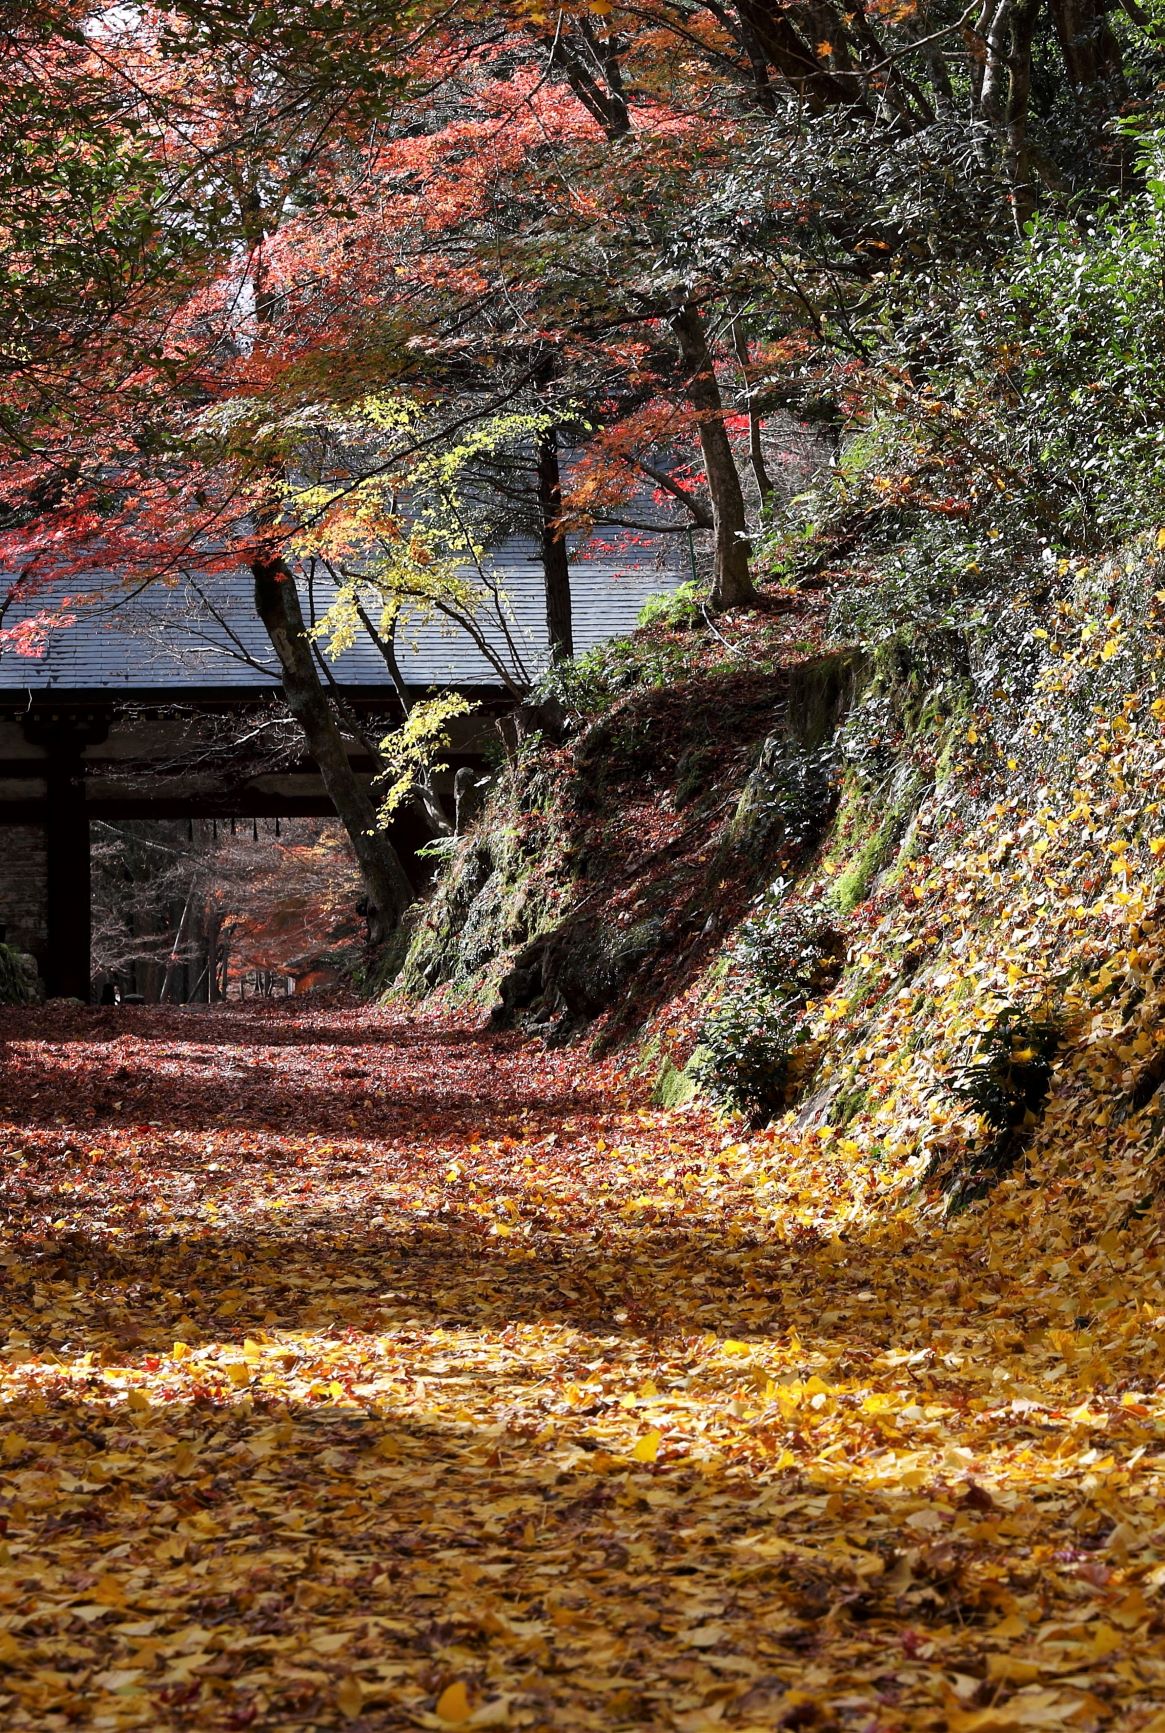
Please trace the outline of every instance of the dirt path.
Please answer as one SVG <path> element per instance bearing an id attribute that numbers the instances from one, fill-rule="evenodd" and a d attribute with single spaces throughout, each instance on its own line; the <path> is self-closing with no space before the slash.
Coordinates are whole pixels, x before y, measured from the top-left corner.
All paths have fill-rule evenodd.
<path id="1" fill-rule="evenodd" d="M 1083 1195 L 1038 1203 L 1020 1179 L 943 1236 L 887 1196 L 875 1164 L 822 1141 L 792 1157 L 771 1137 L 741 1138 L 700 1115 L 649 1110 L 611 1068 L 469 1030 L 358 1013 L 49 1010 L 0 1016 L 0 1723 L 6 1728 L 291 1729 L 498 1726 L 555 1729 L 935 1728 L 990 1733 L 1028 1727 L 1164 1729 L 1165 1405 L 1157 1394 L 1165 1304 L 1156 1241 L 1095 1240 Z"/>

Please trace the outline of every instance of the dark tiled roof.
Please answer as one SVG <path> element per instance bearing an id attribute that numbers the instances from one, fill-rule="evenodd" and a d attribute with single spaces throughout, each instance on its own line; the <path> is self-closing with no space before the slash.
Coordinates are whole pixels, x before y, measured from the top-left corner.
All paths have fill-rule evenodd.
<path id="1" fill-rule="evenodd" d="M 42 654 L 32 657 L 5 650 L 0 656 L 0 693 L 127 691 L 206 688 L 258 689 L 277 680 L 273 654 L 254 609 L 249 572 L 199 579 L 192 577 L 129 591 L 114 574 L 71 582 L 14 603 L 4 617 L 5 628 L 83 592 L 96 598 L 70 608 L 72 622 L 51 629 Z M 578 654 L 631 629 L 646 597 L 673 589 L 689 574 L 688 544 L 684 536 L 611 531 L 597 533 L 570 561 L 575 645 Z M 415 686 L 500 684 L 496 673 L 464 632 L 441 620 L 424 621 L 406 614 L 397 628 L 398 655 L 406 681 Z M 529 672 L 536 673 L 547 664 L 544 581 L 536 543 L 517 536 L 490 555 L 486 571 L 501 588 L 510 634 Z M 386 664 L 364 634 L 332 664 L 336 680 L 346 686 L 385 686 Z M 489 643 L 504 651 L 505 632 L 490 612 L 484 587 L 481 625 Z M 305 617 L 314 601 L 316 618 L 327 608 L 332 593 L 329 584 L 316 579 L 311 599 L 303 592 Z"/>

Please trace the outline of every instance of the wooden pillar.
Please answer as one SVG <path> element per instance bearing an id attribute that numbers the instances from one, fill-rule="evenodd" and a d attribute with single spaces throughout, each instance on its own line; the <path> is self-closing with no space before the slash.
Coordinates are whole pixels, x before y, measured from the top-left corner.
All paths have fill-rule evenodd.
<path id="1" fill-rule="evenodd" d="M 91 983 L 91 888 L 89 824 L 86 802 L 84 754 L 86 747 L 100 743 L 108 736 L 109 712 L 94 708 L 51 704 L 42 709 L 36 705 L 22 718 L 25 737 L 44 752 L 46 872 L 45 889 L 46 934 L 43 973 L 48 994 L 89 1000 Z"/>

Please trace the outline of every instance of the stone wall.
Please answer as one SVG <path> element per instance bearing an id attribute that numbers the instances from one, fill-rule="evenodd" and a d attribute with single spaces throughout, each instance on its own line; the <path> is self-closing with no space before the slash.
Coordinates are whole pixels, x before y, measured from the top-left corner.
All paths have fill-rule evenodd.
<path id="1" fill-rule="evenodd" d="M 47 937 L 46 924 L 46 850 L 44 832 L 40 827 L 28 825 L 0 825 L 0 926 L 5 927 L 5 941 L 15 949 L 30 952 L 43 964 Z"/>

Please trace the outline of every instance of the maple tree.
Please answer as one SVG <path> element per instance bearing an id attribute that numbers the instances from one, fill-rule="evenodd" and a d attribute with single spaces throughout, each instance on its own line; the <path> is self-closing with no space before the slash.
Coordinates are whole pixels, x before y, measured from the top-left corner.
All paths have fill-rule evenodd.
<path id="1" fill-rule="evenodd" d="M 361 110 L 350 76 L 352 50 L 333 8 L 311 8 L 309 76 L 292 76 L 304 44 L 295 28 L 264 30 L 260 49 L 228 8 L 91 14 L 69 39 L 73 52 L 96 63 L 165 173 L 162 186 L 181 202 L 171 217 L 181 232 L 195 203 L 200 211 L 198 282 L 174 276 L 161 303 L 152 297 L 118 310 L 126 326 L 122 381 L 81 449 L 74 424 L 82 402 L 92 418 L 92 405 L 76 387 L 57 413 L 46 416 L 35 404 L 19 438 L 30 451 L 11 547 L 24 586 L 64 558 L 65 570 L 115 557 L 129 574 L 155 576 L 194 559 L 210 570 L 249 559 L 256 577 L 256 602 L 284 671 L 285 690 L 355 847 L 372 901 L 390 923 L 411 898 L 411 888 L 390 842 L 375 833 L 374 807 L 352 774 L 345 745 L 307 644 L 294 581 L 265 530 L 276 516 L 281 453 L 257 444 L 232 476 L 215 469 L 213 505 L 199 482 L 201 419 L 213 381 L 225 372 L 246 397 L 261 376 L 272 310 L 264 252 L 286 208 L 306 186 L 315 154 L 336 142 L 326 113 L 313 144 L 300 137 L 326 87 L 334 112 Z M 34 504 L 50 477 L 55 529 L 47 548 Z M 361 34 L 361 91 L 371 86 L 369 41 Z M 124 182 L 118 190 L 132 207 L 134 189 Z M 125 248 L 131 267 L 142 248 Z"/>
<path id="2" fill-rule="evenodd" d="M 187 0 L 163 9 L 22 6 L 5 25 L 0 177 L 32 191 L 8 216 L 0 301 L 16 339 L 3 393 L 5 558 L 24 583 L 114 560 L 138 581 L 250 566 L 286 688 L 386 922 L 413 894 L 359 786 L 315 648 L 361 632 L 376 641 L 406 717 L 380 755 L 438 835 L 451 829 L 427 770 L 456 698 L 421 704 L 400 679 L 396 637 L 410 608 L 487 637 L 462 569 L 520 517 L 540 538 L 557 663 L 542 689 L 567 719 L 505 764 L 477 828 L 441 843 L 449 871 L 409 928 L 411 977 L 455 997 L 501 983 L 500 1008 L 551 1040 L 481 1027 L 482 1010 L 305 1004 L 0 1010 L 0 1251 L 7 1311 L 0 1365 L 0 1701 L 6 1726 L 615 1728 L 1155 1732 L 1165 1723 L 1159 1538 L 1165 1261 L 1161 1208 L 1163 741 L 1159 357 L 1162 195 L 1152 20 L 1083 0 L 841 10 L 824 0 L 592 0 L 586 4 Z M 572 661 L 568 538 L 634 516 L 645 479 L 710 539 L 706 590 L 668 600 L 634 642 Z M 167 887 L 175 935 L 197 889 L 245 968 L 284 967 L 336 933 L 355 890 L 333 847 L 242 869 L 247 840 Z M 788 411 L 844 433 L 828 472 L 780 510 L 766 423 Z M 295 579 L 319 561 L 336 599 L 310 636 Z M 214 977 L 206 921 L 188 921 L 182 946 Z M 504 646 L 492 665 L 515 699 L 531 679 Z M 763 573 L 782 610 L 752 609 Z"/>
<path id="3" fill-rule="evenodd" d="M 39 116 L 8 170 L 36 190 L 15 241 L 21 317 L 44 326 L 14 374 L 5 423 L 22 456 L 8 468 L 6 562 L 26 587 L 52 569 L 79 572 L 98 558 L 138 577 L 249 564 L 286 690 L 356 849 L 371 897 L 391 924 L 411 896 L 406 876 L 348 764 L 342 726 L 306 642 L 294 578 L 297 534 L 340 563 L 351 545 L 344 497 L 379 482 L 385 531 L 418 462 L 506 412 L 530 418 L 526 488 L 539 525 L 553 654 L 572 651 L 567 533 L 620 514 L 645 476 L 710 534 L 712 607 L 754 601 L 743 439 L 761 501 L 772 493 L 762 445 L 765 407 L 835 400 L 849 368 L 872 362 L 893 277 L 991 234 L 1000 168 L 1021 224 L 1042 185 L 1050 198 L 1124 172 L 1103 134 L 1107 117 L 1138 100 L 1125 75 L 1126 51 L 1101 13 L 1004 5 L 980 16 L 873 18 L 741 4 L 539 8 L 471 3 L 400 10 L 381 0 L 346 9 L 310 0 L 273 12 L 226 0 L 149 10 L 25 4 L 5 42 L 21 75 L 7 109 L 10 142 L 25 111 Z M 1033 43 L 1050 28 L 1087 113 L 1082 130 L 1049 109 L 1038 145 L 1028 128 Z M 363 404 L 396 401 L 396 428 L 370 440 Z M 86 199 L 91 242 L 62 250 L 58 236 Z M 967 81 L 971 120 L 955 125 L 953 91 Z M 564 473 L 560 447 L 582 453 Z"/>

